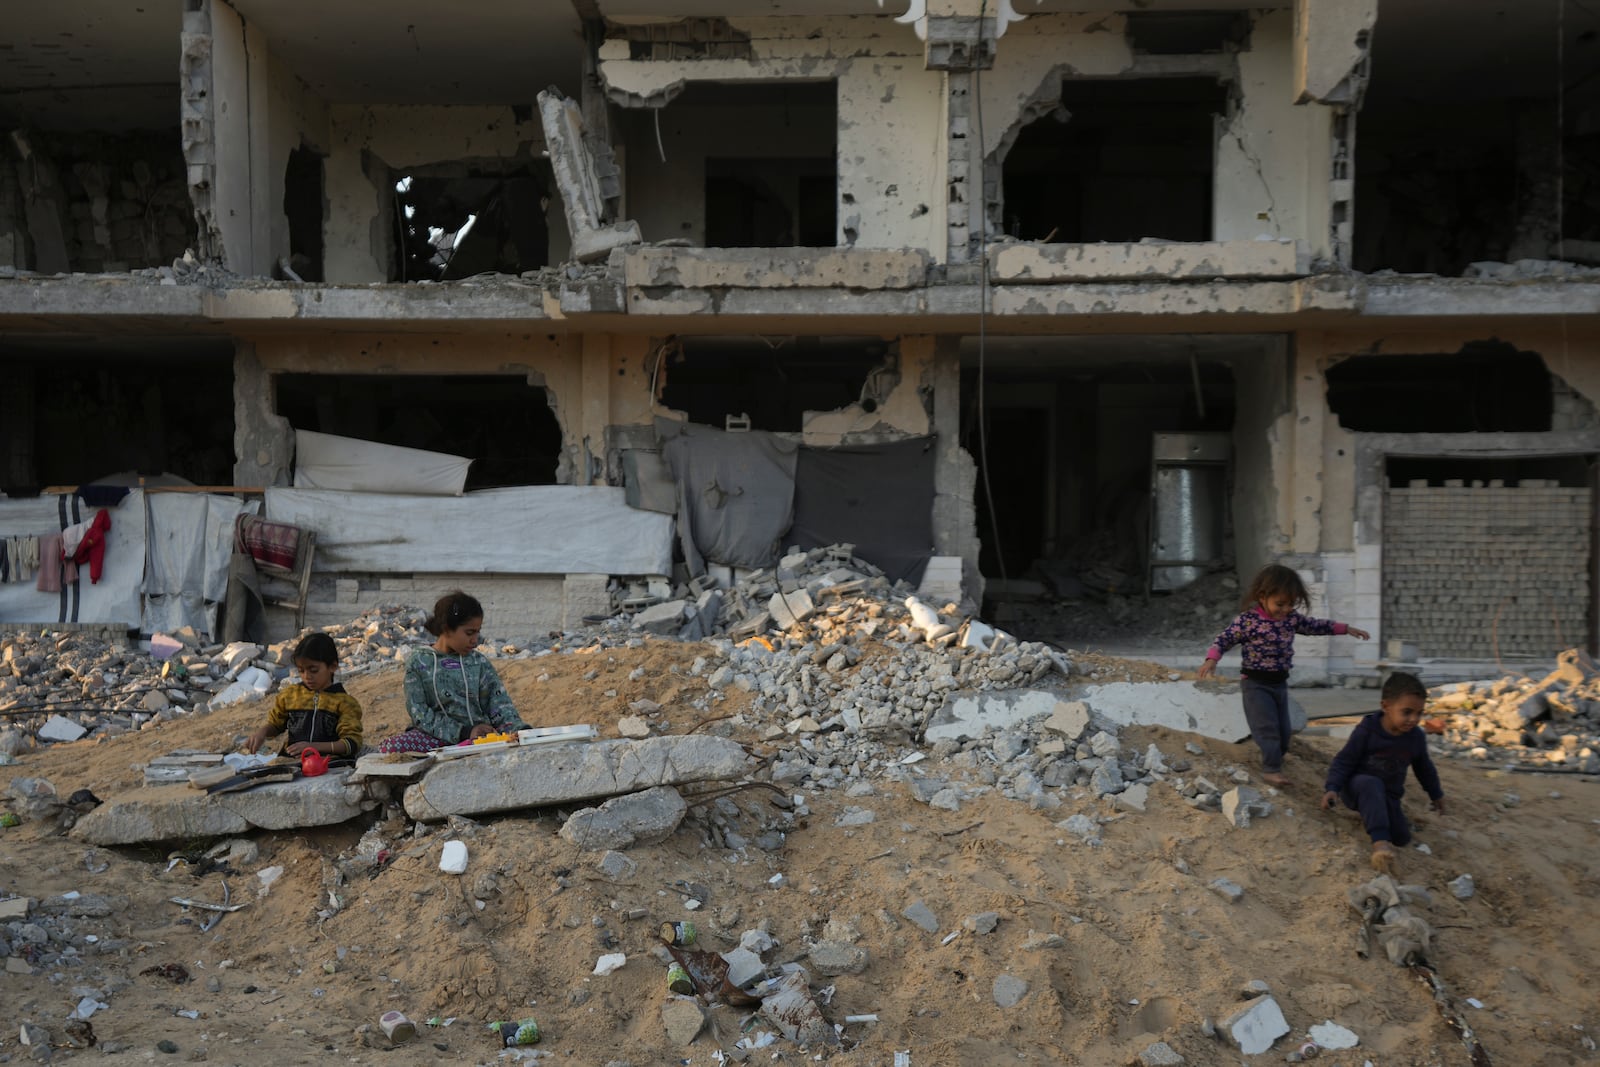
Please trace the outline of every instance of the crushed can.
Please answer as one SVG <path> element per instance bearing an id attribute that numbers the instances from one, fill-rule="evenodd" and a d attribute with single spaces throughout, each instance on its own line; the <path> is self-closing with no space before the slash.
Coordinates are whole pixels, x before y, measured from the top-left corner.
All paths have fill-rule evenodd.
<path id="1" fill-rule="evenodd" d="M 503 1040 L 507 1047 L 531 1045 L 538 1043 L 541 1036 L 537 1022 L 532 1018 L 526 1018 L 515 1022 L 497 1021 L 489 1023 L 489 1028 L 497 1033 Z"/>
<path id="2" fill-rule="evenodd" d="M 697 933 L 694 923 L 679 921 L 662 923 L 660 929 L 660 938 L 666 944 L 679 947 L 689 946 L 695 943 Z"/>
<path id="3" fill-rule="evenodd" d="M 667 976 L 667 984 L 669 991 L 683 995 L 692 995 L 695 991 L 693 983 L 684 967 L 680 964 L 674 963 L 668 967 Z"/>

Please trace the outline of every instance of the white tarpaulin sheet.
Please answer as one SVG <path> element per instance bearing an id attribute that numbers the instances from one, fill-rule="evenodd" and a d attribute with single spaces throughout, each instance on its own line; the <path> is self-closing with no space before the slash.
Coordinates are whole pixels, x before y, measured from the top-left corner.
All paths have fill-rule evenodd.
<path id="1" fill-rule="evenodd" d="M 87 563 L 79 567 L 80 582 L 59 592 L 39 592 L 34 581 L 0 584 L 0 620 L 11 622 L 59 622 L 116 623 L 137 629 L 142 615 L 141 598 L 146 556 L 144 492 L 134 489 L 115 507 L 110 508 L 111 527 L 107 538 L 101 582 L 92 585 Z M 51 496 L 30 499 L 0 500 L 0 537 L 33 536 L 60 531 L 63 500 L 69 525 L 94 518 L 96 510 L 71 497 Z"/>
<path id="2" fill-rule="evenodd" d="M 265 518 L 313 529 L 317 534 L 316 570 L 342 572 L 456 572 L 465 573 L 663 575 L 671 573 L 674 516 L 628 508 L 621 487 L 533 486 L 476 491 L 457 498 L 338 492 L 297 488 L 267 488 Z"/>
<path id="3" fill-rule="evenodd" d="M 302 430 L 297 430 L 294 487 L 376 493 L 461 496 L 471 459 L 445 454 Z"/>
<path id="4" fill-rule="evenodd" d="M 254 513 L 257 505 L 229 497 L 183 493 L 152 493 L 148 495 L 148 562 L 144 587 L 146 596 L 142 627 L 147 634 L 191 626 L 198 632 L 215 636 L 217 603 L 226 596 L 235 518 L 243 509 Z"/>

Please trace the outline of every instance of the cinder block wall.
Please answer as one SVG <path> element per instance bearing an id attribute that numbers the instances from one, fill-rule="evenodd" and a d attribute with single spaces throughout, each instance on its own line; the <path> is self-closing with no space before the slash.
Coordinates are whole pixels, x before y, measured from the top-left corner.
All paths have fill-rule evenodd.
<path id="1" fill-rule="evenodd" d="M 1441 487 L 1415 484 L 1388 490 L 1384 513 L 1383 606 L 1386 637 L 1414 643 L 1422 657 L 1485 658 L 1510 655 L 1546 656 L 1587 642 L 1592 501 L 1589 489 L 1526 481 L 1517 487 L 1448 485 Z"/>

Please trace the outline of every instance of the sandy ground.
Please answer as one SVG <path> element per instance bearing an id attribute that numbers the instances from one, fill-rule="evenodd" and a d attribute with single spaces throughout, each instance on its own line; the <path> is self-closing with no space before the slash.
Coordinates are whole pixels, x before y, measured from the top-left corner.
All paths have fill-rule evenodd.
<path id="1" fill-rule="evenodd" d="M 848 1025 L 839 1049 L 803 1051 L 784 1041 L 752 1054 L 750 1063 L 820 1059 L 886 1067 L 905 1049 L 913 1065 L 1123 1064 L 1162 1038 L 1194 1066 L 1281 1062 L 1309 1026 L 1331 1018 L 1361 1035 L 1360 1049 L 1321 1055 L 1317 1063 L 1400 1067 L 1470 1062 L 1423 988 L 1402 969 L 1354 955 L 1355 923 L 1345 892 L 1368 877 L 1366 844 L 1352 815 L 1316 811 L 1322 773 L 1336 741 L 1300 739 L 1287 768 L 1298 784 L 1273 798 L 1275 813 L 1243 831 L 1188 805 L 1169 787 L 1152 788 L 1148 811 L 1111 816 L 1092 849 L 1054 825 L 1072 814 L 1114 815 L 1092 796 L 1067 793 L 1062 809 L 1040 813 L 991 793 L 951 814 L 917 802 L 892 783 L 868 798 L 819 793 L 781 852 L 711 849 L 693 821 L 663 844 L 630 851 L 637 873 L 613 882 L 558 835 L 559 812 L 487 819 L 466 835 L 471 865 L 461 878 L 437 871 L 444 830 L 387 822 L 398 858 L 374 875 L 335 885 L 333 861 L 384 815 L 335 829 L 256 835 L 260 858 L 232 875 L 168 866 L 168 849 L 99 849 L 100 874 L 88 870 L 85 845 L 34 822 L 0 832 L 0 894 L 46 898 L 73 890 L 115 898 L 112 915 L 68 921 L 75 936 L 96 935 L 79 965 L 0 975 L 0 1058 L 25 1061 L 16 1024 L 35 1020 L 56 1035 L 84 991 L 110 992 L 92 1027 L 130 1059 L 236 1063 L 495 1063 L 499 1046 L 483 1024 L 497 1018 L 537 1017 L 552 1064 L 710 1064 L 737 1039 L 748 1011 L 716 1006 L 694 1045 L 673 1047 L 661 1025 L 665 970 L 649 953 L 661 920 L 692 919 L 706 948 L 731 949 L 742 931 L 767 920 L 781 961 L 803 957 L 808 939 L 855 929 L 871 960 L 864 973 L 812 980 L 833 987 L 828 1018 L 875 1012 L 878 1023 Z M 1418 835 L 1432 853 L 1404 852 L 1401 875 L 1433 890 L 1434 960 L 1453 993 L 1483 1003 L 1466 1014 L 1496 1064 L 1538 1067 L 1600 1062 L 1586 1039 L 1600 1028 L 1592 965 L 1600 949 L 1594 906 L 1600 883 L 1600 784 L 1571 776 L 1513 776 L 1454 761 L 1442 766 L 1450 814 L 1427 820 Z M 508 689 L 533 724 L 593 723 L 608 735 L 629 702 L 645 696 L 666 706 L 672 733 L 690 729 L 700 715 L 686 704 L 704 685 L 684 673 L 698 648 L 658 643 L 503 664 Z M 109 740 L 54 746 L 0 772 L 49 778 L 63 795 L 84 786 L 105 798 L 138 785 L 144 760 L 180 748 L 225 751 L 260 720 L 266 705 L 243 706 Z M 1202 1034 L 1201 1019 L 1227 1015 L 1250 979 L 1268 983 L 1296 1034 L 1253 1060 Z M 1161 730 L 1129 730 L 1124 747 L 1204 745 L 1192 769 L 1220 782 L 1235 767 L 1253 768 L 1252 750 Z M 398 671 L 354 679 L 371 741 L 404 727 Z M 396 1049 L 367 1047 L 357 1030 L 393 1008 L 419 1021 L 455 1019 Z M 205 933 L 169 896 L 220 901 L 222 879 L 252 903 Z M 770 817 L 766 789 L 741 792 L 732 826 L 753 838 Z M 1001 974 L 1026 981 L 1028 992 L 1013 1008 L 997 1007 L 992 988 Z M 935 912 L 942 932 L 930 935 L 899 915 L 916 900 Z M 676 883 L 698 883 L 711 891 L 706 907 L 690 913 Z M 961 929 L 967 915 L 997 911 L 1000 925 L 986 936 Z M 873 824 L 840 828 L 834 819 L 847 805 L 873 809 Z M 603 951 L 627 952 L 628 964 L 608 977 L 590 973 Z M 255 871 L 274 864 L 286 872 L 263 899 L 255 897 Z M 1463 871 L 1474 875 L 1477 895 L 1459 902 L 1444 886 Z M 171 962 L 189 970 L 184 984 L 140 972 Z M 1206 888 L 1220 876 L 1244 887 L 1237 904 Z M 55 1062 L 98 1059 L 103 1052 L 57 1048 Z M 330 887 L 343 907 L 324 919 Z M 1054 933 L 1060 944 L 1027 947 Z"/>

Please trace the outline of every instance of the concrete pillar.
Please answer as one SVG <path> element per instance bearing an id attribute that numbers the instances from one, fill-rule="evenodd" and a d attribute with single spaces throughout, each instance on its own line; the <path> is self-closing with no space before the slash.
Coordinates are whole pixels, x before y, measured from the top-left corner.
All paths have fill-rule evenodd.
<path id="1" fill-rule="evenodd" d="M 975 102 L 973 98 L 973 77 L 970 72 L 950 71 L 946 76 L 948 160 L 947 167 L 947 224 L 948 242 L 947 263 L 965 263 L 971 260 L 971 237 L 974 226 L 973 204 L 982 198 L 972 192 L 974 175 L 981 187 L 983 166 L 980 152 L 974 161 L 976 140 L 971 125 Z"/>
<path id="2" fill-rule="evenodd" d="M 187 185 L 197 224 L 197 254 L 206 261 L 220 261 L 224 256 L 221 232 L 217 224 L 215 206 L 216 158 L 210 5 L 202 4 L 198 10 L 185 11 L 181 36 L 180 77 L 181 102 L 180 107 L 181 139 L 187 170 Z"/>
<path id="3" fill-rule="evenodd" d="M 1327 410 L 1325 381 L 1323 373 L 1325 344 L 1322 333 L 1302 334 L 1295 352 L 1293 386 L 1293 428 L 1288 484 L 1290 496 L 1290 549 L 1296 554 L 1314 554 L 1322 548 L 1322 488 L 1323 432 Z"/>
<path id="4" fill-rule="evenodd" d="M 1284 554 L 1289 549 L 1288 536 L 1290 485 L 1283 473 L 1288 465 L 1286 453 L 1291 446 L 1293 414 L 1290 408 L 1288 382 L 1291 358 L 1284 340 L 1268 346 L 1260 358 L 1242 362 L 1236 369 L 1236 416 L 1233 441 L 1233 515 L 1236 563 L 1240 576 L 1247 581 L 1262 565 Z"/>
<path id="5" fill-rule="evenodd" d="M 585 334 L 581 339 L 581 399 L 576 407 L 579 423 L 573 436 L 581 443 L 580 468 L 573 479 L 573 485 L 607 485 L 607 430 L 610 425 L 613 340 L 610 334 Z"/>
<path id="6" fill-rule="evenodd" d="M 250 93 L 245 25 L 241 17 L 223 0 L 210 0 L 202 6 L 209 14 L 209 88 L 211 112 L 211 207 L 209 220 L 201 219 L 202 231 L 209 224 L 216 229 L 219 239 L 215 254 L 228 269 L 248 274 L 253 260 L 253 236 L 251 200 Z"/>
<path id="7" fill-rule="evenodd" d="M 933 432 L 935 439 L 934 497 L 932 520 L 935 554 L 962 557 L 966 593 L 976 602 L 982 602 L 983 578 L 979 570 L 975 503 L 976 469 L 972 459 L 960 446 L 960 368 L 959 337 L 919 335 L 901 339 L 903 365 L 929 365 L 924 384 L 933 397 Z"/>
<path id="8" fill-rule="evenodd" d="M 241 342 L 236 345 L 234 360 L 235 462 L 234 485 L 255 487 L 292 485 L 294 435 L 289 421 L 275 413 L 275 390 L 272 377 L 265 369 L 251 344 Z"/>

